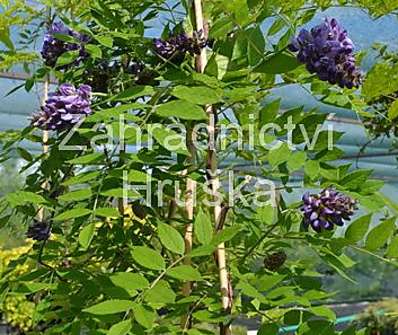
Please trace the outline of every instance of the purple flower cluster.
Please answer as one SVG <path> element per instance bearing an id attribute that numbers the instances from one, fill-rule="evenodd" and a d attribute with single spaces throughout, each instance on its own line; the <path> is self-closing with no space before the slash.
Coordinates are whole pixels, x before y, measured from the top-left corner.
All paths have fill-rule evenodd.
<path id="1" fill-rule="evenodd" d="M 79 63 L 83 59 L 87 57 L 88 55 L 83 45 L 88 41 L 88 36 L 80 34 L 74 31 L 67 27 L 61 22 L 54 22 L 45 35 L 41 53 L 42 56 L 45 61 L 45 64 L 52 67 L 56 65 L 57 60 L 64 52 L 78 50 L 79 52 L 79 56 L 74 63 Z M 73 37 L 77 41 L 76 43 L 63 41 L 55 36 L 55 34 L 60 34 Z"/>
<path id="2" fill-rule="evenodd" d="M 34 219 L 34 223 L 28 229 L 27 233 L 27 237 L 37 241 L 42 241 L 46 240 L 50 237 L 51 233 L 51 229 L 50 225 L 46 222 L 43 222 L 35 220 Z"/>
<path id="3" fill-rule="evenodd" d="M 316 73 L 321 80 L 326 81 L 332 84 L 337 84 L 342 88 L 346 87 L 349 88 L 358 87 L 361 83 L 361 73 L 355 62 L 355 58 L 353 54 L 354 45 L 347 33 L 334 17 L 333 19 L 325 19 L 325 22 L 315 27 L 310 30 L 302 29 L 297 37 L 293 39 L 288 48 L 293 52 L 298 52 L 297 58 L 300 62 L 305 64 L 309 72 Z"/>
<path id="4" fill-rule="evenodd" d="M 192 38 L 185 33 L 181 33 L 177 35 L 171 37 L 166 40 L 159 38 L 154 39 L 154 48 L 155 52 L 163 58 L 167 59 L 187 53 L 192 54 L 190 55 L 200 54 L 202 48 L 207 47 L 207 40 L 203 35 L 203 31 L 194 32 Z"/>
<path id="5" fill-rule="evenodd" d="M 62 84 L 55 93 L 50 94 L 48 99 L 42 107 L 40 112 L 33 117 L 32 124 L 33 126 L 38 127 L 44 130 L 63 130 L 71 127 L 84 117 L 91 113 L 91 86 L 87 85 L 82 85 L 76 89 L 72 84 Z"/>
<path id="6" fill-rule="evenodd" d="M 350 197 L 338 192 L 330 187 L 317 194 L 305 193 L 303 197 L 303 205 L 301 208 L 304 214 L 304 223 L 306 227 L 311 226 L 315 231 L 319 232 L 324 229 L 329 230 L 333 229 L 334 225 L 341 226 L 344 224 L 344 220 L 349 220 L 357 208 L 356 206 L 357 202 Z"/>

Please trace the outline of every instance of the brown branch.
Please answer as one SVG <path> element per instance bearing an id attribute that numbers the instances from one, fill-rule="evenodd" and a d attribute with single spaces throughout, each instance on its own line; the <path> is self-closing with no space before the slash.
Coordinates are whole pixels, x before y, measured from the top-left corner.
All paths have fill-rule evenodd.
<path id="1" fill-rule="evenodd" d="M 224 204 L 222 204 L 221 209 L 220 216 L 216 229 L 216 231 L 220 231 L 223 229 L 227 216 L 227 214 L 230 208 L 228 205 Z"/>
<path id="2" fill-rule="evenodd" d="M 167 217 L 169 220 L 174 218 L 177 210 L 177 203 L 175 198 L 172 198 L 169 203 L 169 207 Z"/>

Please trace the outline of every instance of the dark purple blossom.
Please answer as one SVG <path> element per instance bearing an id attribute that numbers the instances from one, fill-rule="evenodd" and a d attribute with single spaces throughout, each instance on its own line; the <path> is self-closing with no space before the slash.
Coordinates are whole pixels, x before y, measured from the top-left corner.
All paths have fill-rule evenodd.
<path id="1" fill-rule="evenodd" d="M 27 233 L 27 237 L 37 241 L 42 241 L 46 240 L 50 237 L 51 233 L 51 228 L 48 222 L 43 221 L 43 222 L 34 219 L 34 223 L 28 229 Z"/>
<path id="2" fill-rule="evenodd" d="M 294 52 L 298 52 L 297 58 L 300 62 L 305 64 L 309 72 L 316 73 L 321 80 L 330 82 L 332 84 L 337 84 L 342 88 L 346 87 L 349 88 L 358 87 L 361 83 L 361 73 L 355 62 L 355 58 L 353 54 L 354 45 L 347 33 L 334 17 L 333 19 L 325 19 L 325 22 L 313 28 L 309 31 L 302 29 L 297 37 L 292 40 L 289 49 Z"/>
<path id="3" fill-rule="evenodd" d="M 45 35 L 41 53 L 42 56 L 45 61 L 45 64 L 52 67 L 56 65 L 58 57 L 61 56 L 64 52 L 77 50 L 79 51 L 79 55 L 75 62 L 77 64 L 83 59 L 87 57 L 88 55 L 83 45 L 88 41 L 88 36 L 79 33 L 74 31 L 67 27 L 61 22 L 54 22 Z M 56 34 L 60 34 L 72 37 L 76 40 L 76 43 L 72 42 L 67 42 L 60 39 L 55 36 Z"/>
<path id="4" fill-rule="evenodd" d="M 301 208 L 304 214 L 304 223 L 306 227 L 311 226 L 315 231 L 319 232 L 323 230 L 333 230 L 334 225 L 341 226 L 343 225 L 345 220 L 349 220 L 357 208 L 356 206 L 357 202 L 349 196 L 342 194 L 331 188 L 327 188 L 318 194 L 305 193 L 303 197 L 303 205 Z"/>
<path id="5" fill-rule="evenodd" d="M 60 131 L 69 128 L 78 123 L 81 118 L 91 114 L 91 86 L 87 85 L 82 85 L 76 89 L 72 84 L 62 84 L 55 93 L 50 94 L 48 99 L 42 107 L 40 112 L 33 117 L 32 124 L 33 126 L 38 127 L 44 130 L 56 130 Z"/>
<path id="6" fill-rule="evenodd" d="M 193 55 L 200 54 L 202 48 L 207 47 L 207 40 L 203 35 L 203 31 L 194 32 L 192 38 L 185 33 L 181 33 L 177 35 L 171 37 L 165 40 L 158 38 L 154 39 L 154 48 L 155 52 L 163 58 L 169 59 L 176 56 L 180 56 L 186 53 Z"/>

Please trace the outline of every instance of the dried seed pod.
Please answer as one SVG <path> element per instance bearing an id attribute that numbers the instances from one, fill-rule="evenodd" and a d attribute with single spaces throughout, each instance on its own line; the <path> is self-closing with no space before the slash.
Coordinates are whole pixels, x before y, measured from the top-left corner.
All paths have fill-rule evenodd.
<path id="1" fill-rule="evenodd" d="M 27 237 L 37 241 L 42 241 L 46 240 L 50 237 L 51 233 L 51 227 L 49 223 L 45 221 L 42 221 L 34 220 L 33 224 L 29 227 L 27 233 Z"/>
<path id="2" fill-rule="evenodd" d="M 202 48 L 207 47 L 208 43 L 202 31 L 194 32 L 193 33 L 192 37 L 188 36 L 185 32 L 171 37 L 165 40 L 160 38 L 156 38 L 153 42 L 154 46 L 154 50 L 157 54 L 166 59 L 169 59 L 176 56 L 182 55 L 186 53 L 190 53 L 191 55 L 200 54 Z"/>
<path id="3" fill-rule="evenodd" d="M 282 267 L 286 260 L 287 260 L 287 256 L 285 252 L 283 251 L 278 251 L 267 255 L 264 259 L 264 267 L 268 270 L 273 272 L 277 271 L 280 267 Z"/>

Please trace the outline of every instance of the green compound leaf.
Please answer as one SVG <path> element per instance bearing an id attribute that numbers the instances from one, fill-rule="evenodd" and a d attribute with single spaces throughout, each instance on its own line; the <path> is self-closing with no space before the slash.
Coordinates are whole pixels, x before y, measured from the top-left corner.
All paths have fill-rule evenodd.
<path id="1" fill-rule="evenodd" d="M 160 240 L 165 247 L 169 250 L 178 254 L 184 254 L 185 249 L 185 245 L 184 240 L 180 233 L 174 228 L 171 226 L 167 224 L 159 223 L 158 226 L 158 231 Z"/>
<path id="2" fill-rule="evenodd" d="M 382 222 L 370 231 L 367 237 L 365 246 L 367 250 L 374 251 L 384 246 L 388 241 L 393 233 L 396 227 L 395 225 L 396 217 L 393 217 Z"/>
<path id="3" fill-rule="evenodd" d="M 148 328 L 152 328 L 156 318 L 156 313 L 151 309 L 149 307 L 138 304 L 134 304 L 133 309 L 134 317 L 137 322 L 145 328 L 150 329 Z"/>
<path id="4" fill-rule="evenodd" d="M 107 333 L 107 335 L 124 335 L 128 334 L 132 327 L 132 325 L 131 320 L 125 320 L 113 325 L 109 330 Z"/>
<path id="5" fill-rule="evenodd" d="M 70 192 L 69 192 L 58 197 L 58 200 L 70 202 L 68 201 L 79 201 L 87 199 L 91 197 L 92 196 L 92 192 L 90 188 L 88 188 L 86 189 L 78 190 Z"/>
<path id="6" fill-rule="evenodd" d="M 132 256 L 135 261 L 140 265 L 149 269 L 156 270 L 161 270 L 165 269 L 165 262 L 162 256 L 156 251 L 147 247 L 141 246 L 137 246 L 139 247 L 134 247 L 132 251 Z"/>
<path id="7" fill-rule="evenodd" d="M 295 57 L 284 53 L 279 53 L 268 58 L 261 62 L 254 70 L 256 72 L 272 74 L 279 74 L 288 72 L 293 70 L 297 68 L 300 64 Z"/>
<path id="8" fill-rule="evenodd" d="M 372 216 L 371 214 L 360 217 L 349 225 L 347 229 L 345 234 L 345 238 L 351 242 L 355 243 L 362 240 L 368 231 Z"/>
<path id="9" fill-rule="evenodd" d="M 129 311 L 134 305 L 133 301 L 127 300 L 111 299 L 113 300 L 108 300 L 97 304 L 83 310 L 83 312 L 84 312 L 96 315 L 103 315 L 114 314 Z"/>
<path id="10" fill-rule="evenodd" d="M 221 95 L 217 93 L 217 90 L 207 87 L 203 86 L 191 87 L 182 86 L 178 86 L 173 89 L 172 94 L 176 97 L 180 99 L 188 101 L 193 104 L 202 105 L 213 104 L 217 103 L 221 101 Z"/>
<path id="11" fill-rule="evenodd" d="M 82 247 L 82 248 L 86 250 L 89 246 L 93 238 L 95 231 L 95 223 L 93 222 L 88 225 L 84 227 L 81 231 L 79 235 L 79 243 Z"/>
<path id="12" fill-rule="evenodd" d="M 75 209 L 68 210 L 54 217 L 54 221 L 63 221 L 77 218 L 85 216 L 91 214 L 91 210 L 86 208 L 73 208 Z"/>
<path id="13" fill-rule="evenodd" d="M 12 207 L 16 207 L 22 205 L 29 204 L 27 203 L 38 204 L 43 204 L 47 202 L 42 196 L 31 192 L 23 191 L 19 191 L 8 194 L 5 199 L 9 202 Z"/>
<path id="14" fill-rule="evenodd" d="M 114 285 L 120 287 L 124 289 L 128 292 L 134 292 L 137 290 L 141 290 L 149 287 L 149 283 L 147 279 L 141 274 L 137 273 L 125 272 L 118 272 L 110 276 L 110 279 Z"/>
<path id="15" fill-rule="evenodd" d="M 176 100 L 174 101 L 168 102 L 157 107 L 156 112 L 159 116 L 164 117 L 174 117 L 187 120 L 207 120 L 207 115 L 202 107 L 187 101 L 181 100 Z"/>
<path id="16" fill-rule="evenodd" d="M 98 216 L 108 218 L 116 218 L 120 216 L 120 215 L 119 211 L 115 208 L 107 207 L 103 207 L 101 208 L 97 208 L 95 211 L 95 215 Z"/>
<path id="17" fill-rule="evenodd" d="M 167 281 L 161 280 L 152 288 L 145 293 L 145 299 L 148 303 L 159 304 L 163 305 L 164 304 L 171 304 L 175 302 L 176 298 L 176 294 L 171 288 Z"/>
<path id="18" fill-rule="evenodd" d="M 150 132 L 159 144 L 171 152 L 176 152 L 184 155 L 188 155 L 189 153 L 186 146 L 186 140 L 184 136 L 171 129 L 171 126 L 165 126 L 159 123 L 155 123 L 150 125 Z"/>
<path id="19" fill-rule="evenodd" d="M 392 240 L 388 247 L 386 254 L 387 257 L 392 258 L 398 258 L 398 236 L 395 236 Z"/>
<path id="20" fill-rule="evenodd" d="M 181 265 L 176 267 L 172 268 L 167 271 L 167 275 L 173 278 L 181 280 L 196 281 L 203 279 L 199 271 L 191 266 L 187 265 Z"/>
<path id="21" fill-rule="evenodd" d="M 196 237 L 200 243 L 205 245 L 210 243 L 212 239 L 213 235 L 213 229 L 211 221 L 209 216 L 205 214 L 201 209 L 196 216 L 194 224 L 194 232 Z"/>

